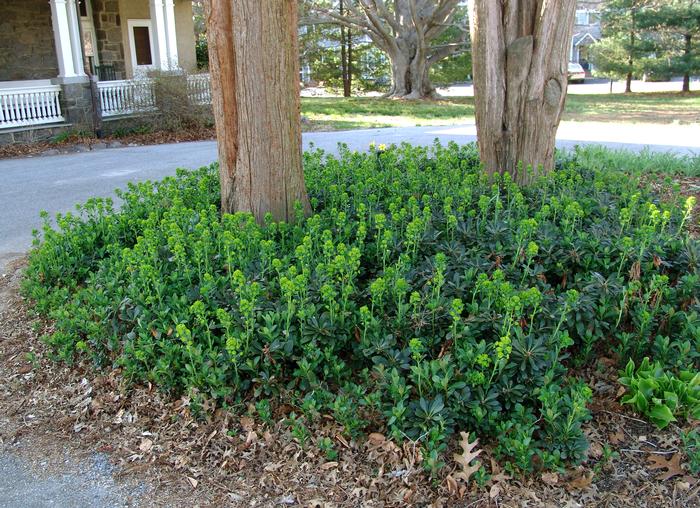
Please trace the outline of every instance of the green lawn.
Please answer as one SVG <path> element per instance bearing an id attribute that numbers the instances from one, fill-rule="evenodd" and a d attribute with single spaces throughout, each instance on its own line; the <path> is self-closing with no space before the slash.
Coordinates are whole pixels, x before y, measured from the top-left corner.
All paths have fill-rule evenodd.
<path id="1" fill-rule="evenodd" d="M 474 100 L 470 96 L 429 101 L 402 101 L 378 98 L 302 98 L 302 113 L 309 121 L 308 130 L 339 130 L 378 127 L 390 127 L 451 124 L 474 121 Z M 700 123 L 700 91 L 688 94 L 670 93 L 657 93 L 586 95 L 568 95 L 564 121 L 582 121 L 658 123 Z"/>

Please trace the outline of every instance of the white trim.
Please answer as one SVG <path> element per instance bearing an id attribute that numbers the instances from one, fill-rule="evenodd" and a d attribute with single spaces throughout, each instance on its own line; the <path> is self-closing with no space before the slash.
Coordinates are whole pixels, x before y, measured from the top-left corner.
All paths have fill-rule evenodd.
<path id="1" fill-rule="evenodd" d="M 83 49 L 80 31 L 80 20 L 78 8 L 75 0 L 67 0 L 66 9 L 67 7 L 69 29 L 71 45 L 71 50 L 75 72 L 77 76 L 86 76 L 84 68 Z"/>
<path id="2" fill-rule="evenodd" d="M 154 41 L 152 21 L 149 19 L 129 19 L 127 23 L 129 44 L 134 77 L 140 73 L 157 68 L 157 60 Z M 136 55 L 135 43 L 133 29 L 135 27 L 144 27 L 148 28 L 150 48 L 151 58 L 152 65 L 138 65 Z"/>
<path id="3" fill-rule="evenodd" d="M 71 42 L 70 25 L 69 27 L 67 1 L 65 0 L 50 0 L 50 4 L 52 17 L 52 22 L 57 60 L 59 71 L 58 79 L 69 78 L 78 76 L 74 64 Z"/>
<path id="4" fill-rule="evenodd" d="M 574 46 L 578 46 L 582 44 L 585 39 L 588 38 L 591 40 L 591 43 L 595 43 L 599 41 L 594 36 L 587 32 L 582 36 L 581 36 L 579 40 L 574 42 Z M 576 37 L 577 33 L 574 37 Z"/>
<path id="5" fill-rule="evenodd" d="M 99 65 L 100 62 L 99 57 L 99 52 L 97 44 L 96 30 L 94 24 L 94 19 L 92 7 L 92 2 L 89 0 L 85 0 L 84 4 L 86 7 L 87 16 L 80 16 L 80 20 L 83 36 L 83 50 L 85 43 L 85 38 L 89 38 L 94 54 L 88 57 L 93 59 L 92 60 L 93 65 Z"/>
<path id="6" fill-rule="evenodd" d="M 174 5 L 173 0 L 165 0 L 164 5 L 165 30 L 166 34 L 167 51 L 168 69 L 177 69 L 179 66 L 175 18 Z"/>
<path id="7" fill-rule="evenodd" d="M 167 31 L 164 9 L 163 0 L 150 0 L 149 5 L 152 24 L 153 42 L 155 51 L 153 52 L 156 68 L 166 70 L 169 68 L 166 29 Z"/>

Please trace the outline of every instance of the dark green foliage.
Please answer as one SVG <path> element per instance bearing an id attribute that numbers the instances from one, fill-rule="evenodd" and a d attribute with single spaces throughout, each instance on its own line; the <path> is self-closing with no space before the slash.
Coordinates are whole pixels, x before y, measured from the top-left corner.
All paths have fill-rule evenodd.
<path id="1" fill-rule="evenodd" d="M 630 79 L 634 76 L 641 76 L 649 65 L 654 47 L 651 35 L 640 26 L 641 12 L 645 6 L 647 0 L 608 0 L 604 5 L 601 15 L 602 35 L 601 41 L 591 46 L 591 57 L 596 74 L 614 79 L 626 78 Z"/>
<path id="2" fill-rule="evenodd" d="M 343 89 L 343 83 L 341 53 L 341 30 L 339 26 L 328 24 L 303 26 L 299 35 L 300 57 L 300 64 L 302 68 L 307 67 L 310 73 L 308 77 L 311 81 L 322 82 L 325 87 L 331 89 Z M 385 90 L 391 81 L 391 70 L 389 60 L 383 52 L 375 46 L 362 38 L 360 34 L 351 30 L 346 30 L 346 41 L 351 41 L 351 62 L 350 69 L 354 91 Z"/>
<path id="3" fill-rule="evenodd" d="M 695 428 L 687 432 L 681 432 L 681 436 L 683 444 L 683 450 L 688 459 L 688 467 L 691 474 L 696 475 L 700 474 L 700 431 L 696 428 Z"/>
<path id="4" fill-rule="evenodd" d="M 74 215 L 59 216 L 56 231 L 47 224 L 30 257 L 24 291 L 55 324 L 54 332 L 45 341 L 67 362 L 79 355 L 103 367 L 118 366 L 132 382 L 151 382 L 172 393 L 188 393 L 201 406 L 206 398 L 224 406 L 257 401 L 256 412 L 269 420 L 271 408 L 261 400 L 282 398 L 297 408 L 288 423 L 295 438 L 305 447 L 310 438 L 307 425 L 325 415 L 332 415 L 351 437 L 372 430 L 421 441 L 430 472 L 439 469 L 449 435 L 464 429 L 495 443 L 497 453 L 512 462 L 512 469 L 553 468 L 580 461 L 587 446 L 580 426 L 589 416 L 585 406 L 592 393 L 586 385 L 567 376 L 573 360 L 581 365 L 598 354 L 619 354 L 621 361 L 656 354 L 667 368 L 697 371 L 700 336 L 698 266 L 700 246 L 684 232 L 691 204 L 663 204 L 627 174 L 583 168 L 573 155 L 559 161 L 557 171 L 522 190 L 507 177 L 493 183 L 482 173 L 475 145 L 379 147 L 365 154 L 343 150 L 338 160 L 319 151 L 305 154 L 305 174 L 315 214 L 292 225 L 269 222 L 261 228 L 246 214 L 220 216 L 216 166 L 185 173 L 158 183 L 135 184 L 119 195 L 124 202 L 117 212 L 107 200 L 90 200 Z"/>
<path id="5" fill-rule="evenodd" d="M 195 45 L 196 61 L 197 65 L 197 69 L 208 69 L 209 65 L 209 61 L 208 42 L 205 36 L 199 36 L 196 40 Z"/>
<path id="6" fill-rule="evenodd" d="M 700 73 L 700 3 L 696 0 L 651 0 L 646 7 L 640 13 L 639 23 L 641 27 L 654 33 L 654 45 L 656 60 L 657 72 L 664 72 L 669 75 L 684 75 L 687 81 L 690 76 Z"/>

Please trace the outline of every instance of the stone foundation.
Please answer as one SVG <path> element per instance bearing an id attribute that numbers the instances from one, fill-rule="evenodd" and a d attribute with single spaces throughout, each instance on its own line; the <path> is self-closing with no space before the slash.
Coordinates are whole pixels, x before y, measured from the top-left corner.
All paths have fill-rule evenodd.
<path id="1" fill-rule="evenodd" d="M 29 144 L 48 141 L 60 134 L 73 129 L 71 125 L 66 123 L 47 126 L 27 127 L 0 131 L 0 146 L 16 144 Z"/>
<path id="2" fill-rule="evenodd" d="M 62 90 L 61 97 L 63 114 L 67 121 L 74 125 L 75 129 L 93 131 L 93 112 L 90 82 L 79 83 L 67 84 L 62 85 Z"/>

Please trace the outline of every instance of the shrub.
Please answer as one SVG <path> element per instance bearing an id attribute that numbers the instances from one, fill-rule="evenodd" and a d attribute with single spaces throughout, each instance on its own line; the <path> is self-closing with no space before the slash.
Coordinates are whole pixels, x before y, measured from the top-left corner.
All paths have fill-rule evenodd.
<path id="1" fill-rule="evenodd" d="M 151 111 L 146 112 L 139 116 L 137 123 L 131 122 L 138 130 L 152 132 L 179 132 L 189 130 L 199 130 L 213 126 L 213 116 L 210 104 L 199 103 L 196 98 L 197 92 L 188 85 L 190 76 L 196 77 L 196 74 L 189 74 L 183 71 L 160 71 L 156 70 L 136 79 L 135 91 L 131 99 L 137 103 L 133 106 L 137 109 L 144 106 L 144 102 L 153 107 Z M 127 131 L 136 129 L 122 129 Z"/>
<path id="2" fill-rule="evenodd" d="M 482 173 L 475 145 L 432 147 L 373 147 L 367 155 L 342 149 L 338 159 L 318 151 L 305 154 L 305 171 L 314 214 L 293 224 L 267 222 L 259 226 L 248 214 L 220 215 L 216 165 L 157 182 L 137 184 L 118 194 L 123 203 L 117 212 L 109 200 L 91 199 L 74 214 L 58 217 L 56 230 L 47 223 L 30 257 L 24 289 L 40 311 L 55 321 L 55 331 L 45 339 L 60 359 L 91 358 L 98 366 L 118 366 L 132 382 L 151 382 L 175 394 L 188 393 L 195 403 L 211 398 L 221 406 L 280 397 L 292 402 L 306 425 L 329 413 L 352 435 L 375 429 L 399 439 L 421 440 L 429 469 L 438 469 L 448 436 L 464 429 L 495 441 L 496 453 L 510 461 L 513 471 L 580 462 L 587 445 L 581 428 L 592 391 L 568 374 L 573 361 L 583 365 L 597 354 L 617 354 L 622 362 L 656 354 L 667 368 L 697 370 L 700 335 L 698 267 L 699 245 L 684 232 L 692 203 L 663 203 L 627 174 L 588 169 L 573 154 L 559 159 L 557 171 L 522 189 L 506 175 L 493 182 Z"/>

